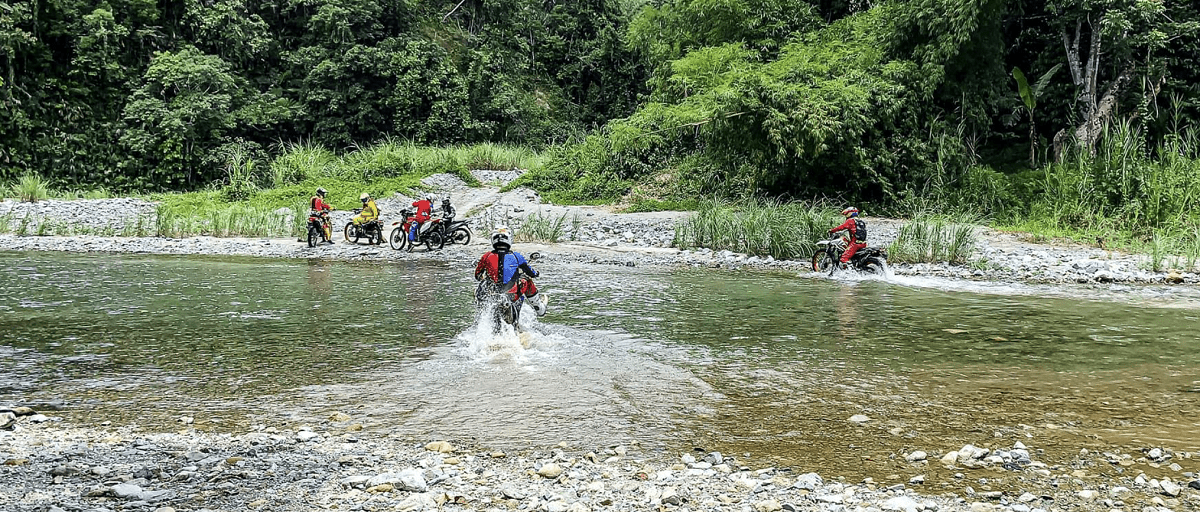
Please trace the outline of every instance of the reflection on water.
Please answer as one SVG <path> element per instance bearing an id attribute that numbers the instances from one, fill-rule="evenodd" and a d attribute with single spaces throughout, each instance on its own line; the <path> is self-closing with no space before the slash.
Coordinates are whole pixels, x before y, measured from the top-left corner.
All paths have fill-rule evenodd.
<path id="1" fill-rule="evenodd" d="M 1104 443 L 1200 450 L 1200 344 L 1195 337 L 1200 315 L 1183 300 L 1161 309 L 1153 301 L 1167 292 L 1151 288 L 1129 291 L 1139 305 L 1092 299 L 1109 291 L 1059 286 L 1056 298 L 1037 298 L 1020 286 L 1001 294 L 955 290 L 949 281 L 834 279 L 773 273 L 640 270 L 622 267 L 544 263 L 540 286 L 550 294 L 551 313 L 539 321 L 530 314 L 526 337 L 478 331 L 472 319 L 470 269 L 445 263 L 354 263 L 20 253 L 7 255 L 0 277 L 0 403 L 24 402 L 57 408 L 74 419 L 169 427 L 179 415 L 196 416 L 198 428 L 237 430 L 251 423 L 320 423 L 334 411 L 346 412 L 367 427 L 429 438 L 475 438 L 498 446 L 570 444 L 586 446 L 639 442 L 687 450 L 695 447 L 766 456 L 788 465 L 841 468 L 847 475 L 891 473 L 887 455 L 913 449 L 942 450 L 992 439 L 1043 446 L 1049 457 Z M 844 421 L 856 413 L 874 418 L 863 426 Z"/>

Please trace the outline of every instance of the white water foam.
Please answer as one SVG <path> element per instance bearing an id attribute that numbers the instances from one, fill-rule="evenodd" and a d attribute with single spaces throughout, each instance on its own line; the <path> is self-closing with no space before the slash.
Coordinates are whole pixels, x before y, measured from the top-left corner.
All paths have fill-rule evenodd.
<path id="1" fill-rule="evenodd" d="M 477 361 L 492 361 L 502 359 L 524 361 L 530 358 L 546 356 L 549 350 L 559 345 L 563 337 L 556 334 L 549 328 L 539 322 L 533 308 L 524 308 L 519 318 L 520 331 L 511 325 L 501 322 L 499 333 L 493 333 L 491 320 L 485 312 L 491 308 L 483 308 L 481 312 L 477 312 L 474 323 L 455 338 L 460 353 L 470 360 Z"/>

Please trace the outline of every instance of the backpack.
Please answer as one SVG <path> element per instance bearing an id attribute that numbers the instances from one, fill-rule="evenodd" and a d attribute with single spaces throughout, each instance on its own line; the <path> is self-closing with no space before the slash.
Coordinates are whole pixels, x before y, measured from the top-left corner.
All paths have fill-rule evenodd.
<path id="1" fill-rule="evenodd" d="M 861 242 L 866 242 L 867 238 L 867 230 L 865 222 L 859 219 L 855 219 L 855 235 L 856 241 Z"/>

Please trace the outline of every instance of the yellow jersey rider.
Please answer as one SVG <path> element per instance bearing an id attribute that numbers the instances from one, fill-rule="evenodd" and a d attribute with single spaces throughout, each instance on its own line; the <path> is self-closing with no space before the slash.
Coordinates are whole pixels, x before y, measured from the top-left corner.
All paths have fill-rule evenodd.
<path id="1" fill-rule="evenodd" d="M 380 214 L 377 206 L 371 195 L 365 192 L 361 194 L 360 199 L 363 203 L 363 207 L 359 215 L 353 218 L 352 220 L 355 224 L 360 226 L 371 221 L 378 219 Z"/>

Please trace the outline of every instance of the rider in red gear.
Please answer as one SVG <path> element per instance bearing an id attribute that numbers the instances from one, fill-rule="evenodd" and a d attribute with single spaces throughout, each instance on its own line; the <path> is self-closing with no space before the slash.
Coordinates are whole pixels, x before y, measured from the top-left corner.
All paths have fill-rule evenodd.
<path id="1" fill-rule="evenodd" d="M 332 244 L 331 235 L 331 225 L 329 215 L 333 208 L 323 200 L 327 192 L 324 188 L 318 188 L 315 195 L 310 199 L 310 208 L 321 217 L 325 233 L 326 242 Z"/>
<path id="2" fill-rule="evenodd" d="M 415 221 L 412 225 L 409 235 L 410 242 L 417 240 L 417 234 L 422 226 L 431 218 L 433 203 L 433 195 L 429 193 L 426 197 L 412 203 L 412 206 L 416 208 L 416 212 L 414 216 Z"/>
<path id="3" fill-rule="evenodd" d="M 507 295 L 509 300 L 514 302 L 522 296 L 526 299 L 532 299 L 528 303 L 540 317 L 545 314 L 545 299 L 533 299 L 538 295 L 538 291 L 532 279 L 539 275 L 537 271 L 531 267 L 523 255 L 511 250 L 511 235 L 507 228 L 501 227 L 492 235 L 493 250 L 482 255 L 475 270 L 476 281 L 486 279 Z"/>
<path id="4" fill-rule="evenodd" d="M 847 231 L 848 235 L 846 236 L 847 246 L 840 259 L 841 264 L 846 264 L 855 253 L 859 250 L 867 247 L 865 223 L 858 218 L 859 210 L 853 207 L 849 207 L 841 212 L 847 219 L 844 223 L 830 230 L 829 233 L 832 234 L 842 231 Z"/>

